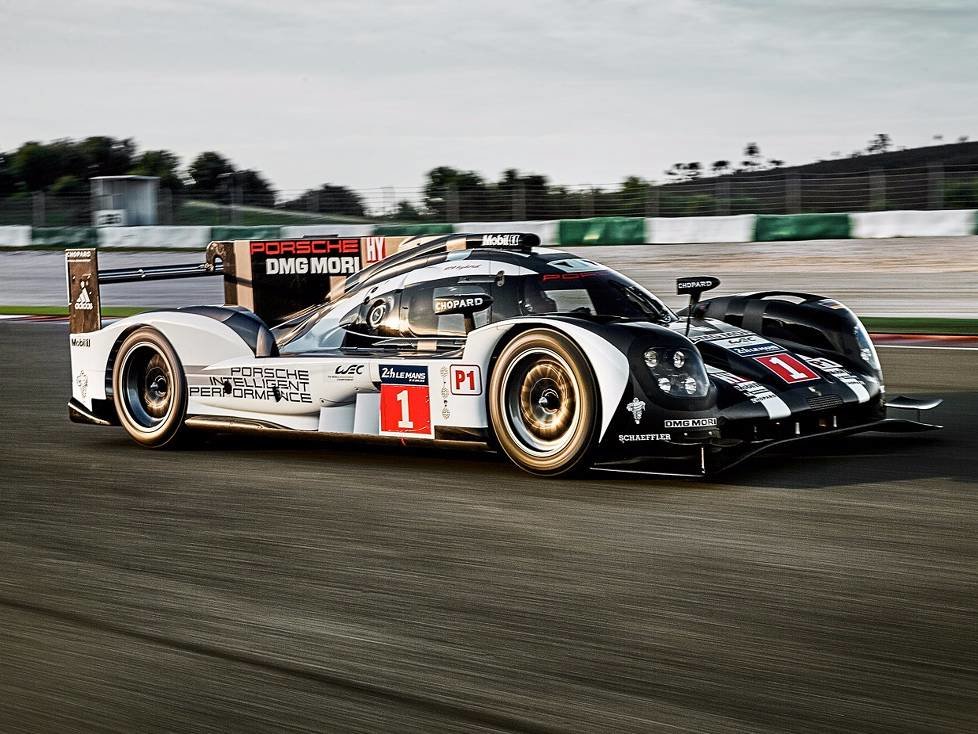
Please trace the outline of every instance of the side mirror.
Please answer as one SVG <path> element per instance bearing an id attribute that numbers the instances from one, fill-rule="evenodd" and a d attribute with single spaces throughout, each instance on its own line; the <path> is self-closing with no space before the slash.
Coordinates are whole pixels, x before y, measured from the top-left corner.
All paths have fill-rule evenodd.
<path id="1" fill-rule="evenodd" d="M 676 282 L 678 295 L 689 294 L 698 301 L 700 295 L 704 292 L 714 289 L 720 285 L 720 279 L 709 276 L 702 276 L 700 277 L 693 277 L 679 278 Z"/>
<path id="2" fill-rule="evenodd" d="M 491 307 L 493 300 L 488 294 L 480 292 L 464 293 L 438 296 L 434 297 L 434 314 L 439 315 L 460 314 L 464 315 L 464 324 L 466 333 L 474 329 L 474 314 L 486 310 Z"/>
<path id="3" fill-rule="evenodd" d="M 710 276 L 699 276 L 695 277 L 678 278 L 676 282 L 677 294 L 689 294 L 689 305 L 687 310 L 686 329 L 686 334 L 688 337 L 692 314 L 694 308 L 699 301 L 702 294 L 719 286 L 721 281 L 718 278 Z"/>

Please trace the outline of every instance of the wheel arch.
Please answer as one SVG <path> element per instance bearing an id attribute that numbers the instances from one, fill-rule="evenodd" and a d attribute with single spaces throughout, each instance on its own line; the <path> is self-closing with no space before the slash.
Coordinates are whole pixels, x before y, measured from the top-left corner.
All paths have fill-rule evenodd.
<path id="1" fill-rule="evenodd" d="M 539 318 L 513 320 L 489 325 L 472 333 L 473 343 L 466 345 L 465 357 L 484 366 L 486 387 L 484 401 L 487 418 L 488 434 L 492 436 L 492 426 L 488 418 L 489 386 L 499 355 L 508 343 L 527 331 L 545 329 L 556 332 L 567 338 L 577 346 L 591 371 L 597 388 L 595 397 L 598 404 L 599 426 L 597 441 L 602 441 L 630 380 L 630 370 L 627 357 L 613 344 L 595 332 L 572 323 L 556 319 Z"/>

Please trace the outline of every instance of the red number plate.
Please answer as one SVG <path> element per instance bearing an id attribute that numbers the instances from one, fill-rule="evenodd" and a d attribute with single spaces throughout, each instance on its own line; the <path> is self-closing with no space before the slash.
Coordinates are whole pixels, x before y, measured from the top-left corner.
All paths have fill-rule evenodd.
<path id="1" fill-rule="evenodd" d="M 786 353 L 762 356 L 753 358 L 759 362 L 787 383 L 795 383 L 819 379 L 818 375 L 806 365 L 794 357 Z"/>
<path id="2" fill-rule="evenodd" d="M 413 434 L 432 435 L 429 390 L 429 386 L 382 384 L 380 390 L 380 433 L 397 434 Z"/>

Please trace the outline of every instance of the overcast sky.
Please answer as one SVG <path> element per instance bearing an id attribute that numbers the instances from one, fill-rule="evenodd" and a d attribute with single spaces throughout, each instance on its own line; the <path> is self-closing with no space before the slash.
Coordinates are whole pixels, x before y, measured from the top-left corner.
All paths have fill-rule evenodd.
<path id="1" fill-rule="evenodd" d="M 238 166 L 260 169 L 283 191 L 331 182 L 360 188 L 420 185 L 425 171 L 441 164 L 477 170 L 494 179 L 506 167 L 544 174 L 563 184 L 612 184 L 631 174 L 656 179 L 675 161 L 739 159 L 745 142 L 757 141 L 764 154 L 796 164 L 863 147 L 875 132 L 888 132 L 898 146 L 930 145 L 934 134 L 978 136 L 978 0 L 486 0 L 374 1 L 362 0 L 0 0 L 0 149 L 11 149 L 24 141 L 103 134 L 135 138 L 142 148 L 170 148 L 187 161 L 202 150 L 220 150 Z"/>

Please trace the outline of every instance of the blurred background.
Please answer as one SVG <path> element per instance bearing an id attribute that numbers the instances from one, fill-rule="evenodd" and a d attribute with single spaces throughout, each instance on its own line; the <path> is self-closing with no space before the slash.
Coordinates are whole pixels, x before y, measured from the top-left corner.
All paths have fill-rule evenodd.
<path id="1" fill-rule="evenodd" d="M 765 155 L 758 144 L 750 141 L 725 160 L 680 162 L 649 177 L 630 175 L 615 183 L 568 183 L 508 168 L 496 176 L 445 165 L 434 167 L 414 186 L 377 185 L 360 189 L 329 182 L 303 190 L 277 190 L 262 171 L 238 167 L 220 151 L 204 151 L 186 163 L 169 150 L 140 150 L 134 139 L 116 139 L 106 136 L 27 143 L 0 156 L 0 225 L 94 226 L 93 212 L 122 208 L 118 199 L 91 186 L 92 177 L 135 175 L 159 178 L 153 225 L 265 225 L 317 223 L 516 221 L 595 217 L 673 217 L 749 214 L 785 214 L 978 208 L 978 144 L 962 134 L 956 142 L 940 143 L 913 148 L 895 145 L 888 133 L 877 133 L 863 147 L 846 155 L 794 165 Z"/>

